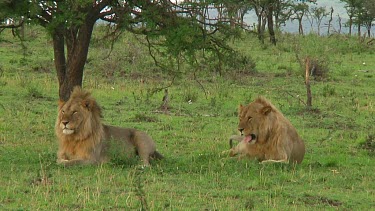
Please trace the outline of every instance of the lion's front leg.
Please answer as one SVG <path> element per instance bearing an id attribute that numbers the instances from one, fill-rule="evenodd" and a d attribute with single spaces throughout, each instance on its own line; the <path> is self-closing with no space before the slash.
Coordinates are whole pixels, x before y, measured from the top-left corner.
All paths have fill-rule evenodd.
<path id="1" fill-rule="evenodd" d="M 65 152 L 64 152 L 60 150 L 59 150 L 57 154 L 57 161 L 56 159 L 57 164 L 60 164 L 65 162 L 69 160 L 69 159 Z"/>
<path id="2" fill-rule="evenodd" d="M 229 151 L 229 156 L 232 157 L 234 157 L 239 154 L 238 150 L 236 148 L 232 148 L 232 149 L 225 151 L 228 153 Z"/>
<path id="3" fill-rule="evenodd" d="M 249 147 L 247 143 L 243 141 L 242 141 L 238 143 L 234 148 L 230 149 L 229 155 L 232 157 L 233 157 L 239 154 L 242 155 L 246 155 L 248 150 L 247 148 Z"/>
<path id="4" fill-rule="evenodd" d="M 68 154 L 62 151 L 59 151 L 57 157 L 58 157 L 56 162 L 57 162 L 58 165 L 68 166 L 79 165 L 83 164 L 84 165 L 92 164 L 96 163 L 96 161 L 92 159 L 90 159 L 90 157 L 85 158 L 79 157 L 77 157 L 73 158 L 67 155 Z"/>

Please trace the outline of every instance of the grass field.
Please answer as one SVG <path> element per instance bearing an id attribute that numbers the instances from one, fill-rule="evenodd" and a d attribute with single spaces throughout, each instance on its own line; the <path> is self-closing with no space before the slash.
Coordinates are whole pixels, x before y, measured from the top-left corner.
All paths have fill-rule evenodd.
<path id="1" fill-rule="evenodd" d="M 139 45 L 131 35 L 126 35 L 117 42 L 110 57 L 105 58 L 109 51 L 108 47 L 97 42 L 92 45 L 85 71 L 84 88 L 90 90 L 103 108 L 105 123 L 125 127 L 134 127 L 148 132 L 157 143 L 158 149 L 167 158 L 153 163 L 152 168 L 141 168 L 139 159 L 116 160 L 104 165 L 66 168 L 56 165 L 57 142 L 54 133 L 58 94 L 58 84 L 53 65 L 51 43 L 42 30 L 28 29 L 24 47 L 8 33 L 4 32 L 0 35 L 0 210 L 209 210 L 370 210 L 375 208 L 375 74 L 375 47 L 344 36 L 320 37 L 310 35 L 303 37 L 292 35 L 280 35 L 278 46 L 260 45 L 256 38 L 248 35 L 232 44 L 256 63 L 256 71 L 229 70 L 221 75 L 216 73 L 198 72 L 196 81 L 191 71 L 175 79 L 169 88 L 171 109 L 168 114 L 158 111 L 164 93 L 152 91 L 169 85 L 171 77 L 155 68 L 144 47 Z M 237 106 L 251 102 L 257 95 L 263 95 L 272 101 L 294 125 L 306 143 L 307 151 L 303 163 L 297 167 L 283 164 L 260 164 L 255 161 L 231 158 L 220 153 L 229 148 L 228 137 L 237 133 Z M 329 70 L 327 78 L 312 81 L 313 109 L 305 109 L 306 91 L 302 70 L 297 59 L 309 56 L 323 62 Z"/>

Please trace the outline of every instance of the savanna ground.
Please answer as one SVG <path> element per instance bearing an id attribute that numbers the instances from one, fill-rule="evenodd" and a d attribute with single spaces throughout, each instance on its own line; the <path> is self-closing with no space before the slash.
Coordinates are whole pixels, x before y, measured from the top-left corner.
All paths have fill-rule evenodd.
<path id="1" fill-rule="evenodd" d="M 104 123 L 126 127 L 134 127 L 148 132 L 157 143 L 158 149 L 167 158 L 153 163 L 152 168 L 142 169 L 138 159 L 116 159 L 106 165 L 65 168 L 55 164 L 57 144 L 54 132 L 58 95 L 58 84 L 53 65 L 52 47 L 43 30 L 32 28 L 26 30 L 26 40 L 22 44 L 5 31 L 0 37 L 0 210 L 127 210 L 136 209 L 165 210 L 307 210 L 314 209 L 369 210 L 375 208 L 375 158 L 374 154 L 375 146 L 375 47 L 358 41 L 357 37 L 334 36 L 330 37 L 279 35 L 279 46 L 261 45 L 253 35 L 245 35 L 231 44 L 246 54 L 250 62 L 245 61 L 240 68 L 228 68 L 220 74 L 211 72 L 189 70 L 175 79 L 169 88 L 171 109 L 168 114 L 158 111 L 164 91 L 153 92 L 170 84 L 173 77 L 155 67 L 144 46 L 138 44 L 133 35 L 126 34 L 115 44 L 111 56 L 107 57 L 110 51 L 97 34 L 93 40 L 85 70 L 84 88 L 89 89 L 104 109 Z M 237 108 L 240 103 L 248 103 L 260 94 L 272 101 L 295 126 L 305 141 L 307 149 L 305 159 L 301 165 L 270 164 L 264 165 L 248 160 L 236 160 L 220 153 L 229 148 L 228 137 L 237 133 Z M 328 73 L 323 79 L 311 81 L 313 109 L 305 109 L 306 91 L 304 81 L 304 71 L 297 59 L 302 60 L 306 56 L 316 58 Z M 251 61 L 255 62 L 256 68 L 252 69 Z"/>

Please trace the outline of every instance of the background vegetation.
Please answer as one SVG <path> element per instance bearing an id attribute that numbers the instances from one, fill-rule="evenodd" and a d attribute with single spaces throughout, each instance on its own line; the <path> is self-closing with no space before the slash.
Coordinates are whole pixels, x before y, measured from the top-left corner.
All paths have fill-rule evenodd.
<path id="1" fill-rule="evenodd" d="M 230 45 L 245 55 L 231 66 L 218 70 L 215 65 L 208 62 L 198 68 L 182 67 L 181 74 L 172 74 L 155 66 L 142 39 L 126 33 L 121 36 L 111 52 L 103 39 L 104 30 L 95 30 L 86 66 L 83 87 L 92 91 L 104 111 L 104 123 L 126 127 L 134 127 L 148 132 L 156 141 L 159 149 L 167 159 L 154 162 L 152 168 L 142 169 L 138 159 L 116 160 L 104 165 L 66 168 L 55 165 L 57 146 L 56 139 L 53 131 L 58 97 L 58 84 L 53 63 L 53 54 L 50 40 L 41 28 L 27 27 L 25 31 L 25 40 L 21 43 L 9 33 L 3 32 L 0 39 L 0 188 L 0 209 L 9 210 L 127 210 L 131 209 L 170 210 L 256 210 L 327 209 L 370 210 L 375 206 L 374 173 L 375 125 L 374 105 L 375 97 L 374 79 L 375 65 L 374 46 L 357 38 L 338 35 L 323 37 L 314 35 L 298 36 L 290 34 L 278 34 L 278 45 L 260 44 L 256 35 L 243 33 L 240 39 L 231 41 Z M 307 151 L 304 162 L 298 166 L 273 164 L 261 165 L 254 161 L 233 159 L 221 152 L 229 148 L 228 137 L 237 133 L 237 105 L 248 103 L 259 95 L 267 97 L 289 118 L 306 142 Z M 311 81 L 313 109 L 305 108 L 306 95 L 303 61 L 306 56 L 311 57 L 325 74 Z M 169 88 L 171 109 L 166 114 L 159 109 L 165 86 Z"/>

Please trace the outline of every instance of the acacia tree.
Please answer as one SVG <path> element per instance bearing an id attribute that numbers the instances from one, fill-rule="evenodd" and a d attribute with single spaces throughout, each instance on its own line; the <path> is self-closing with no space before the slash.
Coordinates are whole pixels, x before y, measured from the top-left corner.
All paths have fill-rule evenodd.
<path id="1" fill-rule="evenodd" d="M 0 5 L 0 18 L 20 17 L 23 19 L 34 21 L 47 29 L 53 40 L 54 59 L 59 85 L 59 99 L 66 101 L 69 97 L 74 86 L 82 86 L 83 72 L 88 53 L 91 38 L 95 23 L 99 20 L 101 20 L 115 25 L 114 33 L 122 30 L 127 30 L 137 34 L 142 34 L 151 37 L 163 36 L 165 41 L 169 43 L 169 52 L 176 54 L 183 52 L 204 49 L 208 49 L 218 52 L 222 55 L 221 49 L 232 50 L 225 45 L 225 40 L 221 37 L 215 37 L 215 33 L 222 29 L 226 29 L 220 22 L 210 23 L 199 21 L 194 13 L 199 4 L 193 4 L 177 5 L 175 0 L 84 0 L 74 1 L 76 0 L 30 0 L 26 1 L 12 0 L 5 0 Z M 183 34 L 179 33 L 179 29 L 191 29 L 189 33 Z M 211 32 L 205 30 L 207 23 L 210 26 Z M 16 12 L 13 8 L 18 8 Z"/>
<path id="2" fill-rule="evenodd" d="M 363 6 L 364 10 L 363 15 L 363 22 L 367 30 L 367 34 L 369 38 L 371 35 L 371 29 L 374 24 L 375 18 L 375 5 L 373 1 L 371 0 L 364 0 Z"/>
<path id="3" fill-rule="evenodd" d="M 353 34 L 352 33 L 353 17 L 354 19 L 356 8 L 356 4 L 357 0 L 341 0 L 341 1 L 346 3 L 345 7 L 348 15 L 349 19 L 347 23 L 347 24 L 349 28 L 349 35 Z"/>
<path id="4" fill-rule="evenodd" d="M 264 42 L 264 35 L 267 17 L 266 10 L 267 0 L 251 0 L 249 1 L 257 17 L 257 30 L 258 38 L 263 44 Z"/>
<path id="5" fill-rule="evenodd" d="M 349 35 L 353 34 L 352 33 L 352 24 L 357 25 L 358 35 L 359 36 L 361 36 L 361 26 L 365 26 L 366 27 L 368 36 L 372 35 L 371 34 L 371 28 L 375 19 L 375 6 L 373 0 L 340 0 L 345 3 L 345 7 L 347 11 L 349 18 L 348 24 L 349 28 Z"/>
<path id="6" fill-rule="evenodd" d="M 307 16 L 307 17 L 310 22 L 311 26 L 311 30 L 313 30 L 313 25 L 314 19 L 315 19 L 317 27 L 317 34 L 320 35 L 320 29 L 322 20 L 330 13 L 327 12 L 325 7 L 312 7 L 311 10 L 308 10 L 309 16 Z"/>
<path id="7" fill-rule="evenodd" d="M 352 33 L 352 28 L 353 24 L 358 26 L 357 30 L 358 32 L 359 37 L 361 33 L 361 27 L 364 21 L 366 21 L 367 15 L 366 17 L 366 12 L 367 8 L 364 5 L 366 4 L 367 0 L 341 0 L 341 1 L 345 3 L 345 7 L 348 15 L 349 17 L 347 24 L 349 28 L 349 35 L 353 34 Z M 373 5 L 373 4 L 372 0 L 368 0 L 370 2 L 372 2 L 368 5 Z"/>
<path id="8" fill-rule="evenodd" d="M 292 15 L 291 20 L 297 20 L 298 22 L 298 24 L 299 34 L 302 35 L 304 34 L 303 29 L 303 27 L 302 23 L 304 15 L 307 13 L 309 6 L 305 3 L 299 3 L 301 4 L 296 4 L 292 9 Z"/>

